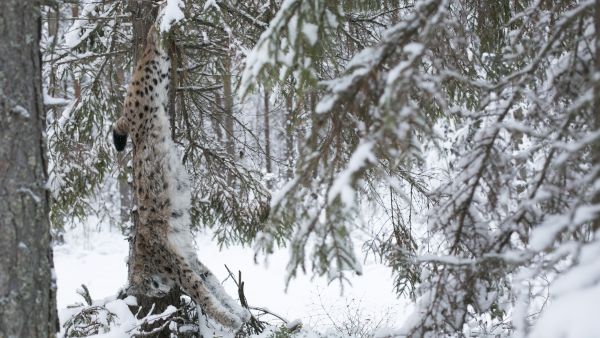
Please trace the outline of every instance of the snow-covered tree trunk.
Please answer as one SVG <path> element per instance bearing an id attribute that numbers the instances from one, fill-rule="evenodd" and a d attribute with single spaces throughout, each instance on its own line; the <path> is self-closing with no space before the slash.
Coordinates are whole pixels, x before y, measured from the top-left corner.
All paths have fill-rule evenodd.
<path id="1" fill-rule="evenodd" d="M 0 337 L 53 337 L 58 328 L 55 299 L 55 287 L 52 275 L 52 260 L 48 196 L 46 187 L 47 175 L 46 165 L 45 124 L 42 89 L 40 48 L 41 14 L 39 1 L 30 0 L 3 0 L 0 4 L 0 216 Z"/>

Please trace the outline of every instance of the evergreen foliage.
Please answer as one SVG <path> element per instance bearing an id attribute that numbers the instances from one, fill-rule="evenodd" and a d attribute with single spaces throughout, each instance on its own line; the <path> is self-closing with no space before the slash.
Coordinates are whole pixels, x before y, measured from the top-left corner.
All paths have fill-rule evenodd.
<path id="1" fill-rule="evenodd" d="M 446 0 L 339 2 L 324 0 L 207 1 L 181 0 L 185 18 L 174 25 L 167 37 L 176 72 L 170 114 L 174 140 L 180 146 L 193 181 L 194 225 L 211 227 L 219 243 L 254 245 L 258 253 L 271 253 L 277 244 L 291 247 L 287 280 L 303 269 L 343 283 L 348 273 L 362 273 L 355 234 L 361 230 L 371 235 L 362 247 L 394 269 L 397 295 L 413 298 L 418 308 L 398 335 L 425 337 L 479 335 L 533 337 L 540 330 L 533 328 L 543 309 L 548 283 L 558 283 L 557 299 L 568 296 L 564 280 L 578 280 L 575 286 L 582 293 L 596 286 L 599 274 L 579 272 L 594 266 L 591 258 L 598 249 L 596 230 L 600 227 L 600 116 L 599 1 L 450 1 Z M 48 36 L 43 46 L 48 94 L 68 98 L 68 106 L 54 108 L 49 120 L 54 225 L 89 214 L 99 191 L 117 206 L 120 202 L 107 184 L 116 184 L 116 155 L 108 145 L 109 126 L 119 110 L 127 70 L 132 67 L 131 26 L 124 1 L 81 1 L 80 19 L 67 16 L 71 2 L 61 1 L 50 13 L 58 13 L 58 32 Z M 385 216 L 373 231 L 370 213 Z M 265 147 L 267 139 L 275 141 L 272 149 Z M 287 336 L 283 329 L 274 336 Z"/>

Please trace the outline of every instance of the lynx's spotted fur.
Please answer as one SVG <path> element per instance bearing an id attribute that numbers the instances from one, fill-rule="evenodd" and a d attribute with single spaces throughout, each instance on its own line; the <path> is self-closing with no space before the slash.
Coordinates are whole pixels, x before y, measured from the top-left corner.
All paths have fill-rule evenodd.
<path id="1" fill-rule="evenodd" d="M 191 199 L 189 178 L 170 136 L 169 123 L 166 112 L 168 97 L 170 66 L 169 58 L 162 48 L 155 29 L 153 27 L 148 34 L 147 43 L 143 56 L 139 61 L 130 82 L 122 116 L 117 120 L 113 133 L 115 147 L 120 151 L 124 149 L 128 134 L 133 142 L 133 154 L 134 188 L 137 199 L 139 222 L 136 230 L 135 247 L 137 254 L 145 259 L 135 260 L 133 270 L 143 272 L 133 276 L 132 285 L 140 285 L 147 290 L 169 290 L 173 284 L 178 284 L 206 313 L 225 326 L 236 329 L 249 319 L 250 314 L 227 295 L 214 275 L 198 260 L 191 240 L 190 227 L 191 221 L 190 217 Z"/>

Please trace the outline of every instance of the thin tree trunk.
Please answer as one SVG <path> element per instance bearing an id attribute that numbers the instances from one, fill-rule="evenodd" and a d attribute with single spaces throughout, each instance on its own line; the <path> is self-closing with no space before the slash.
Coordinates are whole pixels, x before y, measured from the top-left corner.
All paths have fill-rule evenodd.
<path id="1" fill-rule="evenodd" d="M 233 114 L 233 97 L 232 88 L 231 65 L 231 60 L 229 55 L 223 57 L 223 72 L 222 76 L 223 86 L 224 120 L 224 126 L 226 134 L 226 148 L 229 155 L 232 159 L 235 158 L 234 130 L 233 125 L 234 125 Z"/>
<path id="2" fill-rule="evenodd" d="M 79 102 L 81 98 L 81 87 L 80 80 L 75 78 L 73 79 L 74 83 L 73 86 L 74 92 L 74 96 L 76 100 L 76 102 Z M 77 4 L 72 4 L 71 9 L 71 15 L 74 19 L 79 17 L 79 8 Z"/>
<path id="3" fill-rule="evenodd" d="M 294 106 L 293 97 L 291 93 L 286 93 L 286 112 L 285 129 L 286 151 L 286 179 L 291 179 L 293 176 L 294 140 Z"/>
<path id="4" fill-rule="evenodd" d="M 2 0 L 0 6 L 0 219 L 0 337 L 53 337 L 58 328 L 55 300 L 55 284 L 52 279 L 52 258 L 49 213 L 49 196 L 46 186 L 47 178 L 45 132 L 45 114 L 43 108 L 41 74 L 41 60 L 39 44 L 41 32 L 41 11 L 39 2 L 32 0 Z"/>
<path id="5" fill-rule="evenodd" d="M 270 173 L 272 172 L 271 154 L 270 136 L 269 105 L 269 95 L 265 87 L 264 98 L 264 117 L 263 121 L 264 125 L 265 149 L 266 169 L 267 172 Z"/>
<path id="6" fill-rule="evenodd" d="M 215 92 L 214 106 L 212 104 L 212 115 L 211 122 L 213 126 L 213 129 L 217 138 L 219 142 L 223 142 L 223 137 L 222 126 L 223 122 L 222 113 L 222 100 L 219 92 Z"/>
<path id="7" fill-rule="evenodd" d="M 122 225 L 126 225 L 130 220 L 131 213 L 131 209 L 133 205 L 132 196 L 131 186 L 127 178 L 131 175 L 131 169 L 127 166 L 129 157 L 125 152 L 117 154 L 118 158 L 117 158 L 119 165 L 122 169 L 123 174 L 119 176 L 118 180 L 120 203 L 120 220 Z"/>
<path id="8" fill-rule="evenodd" d="M 596 38 L 595 42 L 596 46 L 595 50 L 594 79 L 594 103 L 593 108 L 595 111 L 593 124 L 596 131 L 600 130 L 600 0 L 595 0 L 595 6 L 594 21 L 596 34 Z M 596 141 L 593 146 L 593 160 L 596 167 L 600 167 L 600 141 Z M 592 229 L 597 232 L 600 228 L 600 217 L 597 217 L 593 224 Z M 599 205 L 600 201 L 600 188 L 594 195 L 593 202 Z"/>

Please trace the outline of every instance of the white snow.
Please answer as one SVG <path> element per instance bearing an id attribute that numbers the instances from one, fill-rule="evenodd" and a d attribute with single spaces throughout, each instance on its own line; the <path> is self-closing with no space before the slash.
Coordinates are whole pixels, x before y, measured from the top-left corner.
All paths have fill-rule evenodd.
<path id="1" fill-rule="evenodd" d="M 598 338 L 600 331 L 600 320 L 598 320 L 598 304 L 600 304 L 600 285 L 595 286 L 587 289 L 580 289 L 560 298 L 556 299 L 543 314 L 537 323 L 528 338 Z"/>
<path id="2" fill-rule="evenodd" d="M 221 281 L 225 280 L 227 275 L 225 264 L 235 273 L 240 269 L 245 283 L 245 293 L 251 306 L 264 307 L 285 318 L 301 320 L 306 326 L 324 329 L 333 327 L 329 317 L 339 321 L 343 320 L 348 304 L 353 301 L 360 301 L 361 308 L 365 313 L 393 318 L 404 313 L 406 303 L 397 299 L 392 289 L 391 269 L 369 260 L 364 264 L 362 276 L 348 276 L 352 285 L 346 285 L 342 297 L 337 283 L 330 283 L 324 278 L 301 275 L 291 281 L 287 294 L 285 290 L 285 270 L 288 260 L 288 250 L 284 248 L 276 251 L 269 259 L 269 266 L 254 264 L 254 252 L 252 248 L 234 247 L 220 251 L 218 245 L 211 240 L 209 233 L 197 236 L 198 256 L 217 277 Z M 127 276 L 126 258 L 128 254 L 128 242 L 121 234 L 104 230 L 98 233 L 94 224 L 89 222 L 85 231 L 79 229 L 67 232 L 65 238 L 66 244 L 56 246 L 54 255 L 58 289 L 57 294 L 57 301 L 63 323 L 71 311 L 65 309 L 68 305 L 84 302 L 76 292 L 81 284 L 86 284 L 93 299 L 113 299 L 120 288 L 125 285 Z M 237 296 L 237 289 L 232 281 L 228 280 L 224 284 L 226 291 L 233 296 Z M 122 304 L 127 304 L 135 300 L 128 297 Z M 102 337 L 123 337 L 118 335 Z"/>
<path id="3" fill-rule="evenodd" d="M 318 26 L 314 24 L 310 23 L 304 22 L 302 26 L 302 32 L 312 46 L 313 46 L 317 43 L 318 39 Z"/>
<path id="4" fill-rule="evenodd" d="M 20 105 L 14 105 L 16 106 L 12 107 L 11 112 L 18 115 L 23 118 L 28 118 L 30 117 L 30 113 L 29 112 L 27 109 Z"/>
<path id="5" fill-rule="evenodd" d="M 530 248 L 536 251 L 541 251 L 551 244 L 560 232 L 569 227 L 573 227 L 584 223 L 594 219 L 600 211 L 600 206 L 584 206 L 586 205 L 578 207 L 571 215 L 551 215 L 547 217 L 545 222 L 533 230 L 530 237 Z"/>
<path id="6" fill-rule="evenodd" d="M 21 187 L 17 189 L 17 192 L 25 194 L 32 198 L 36 204 L 39 204 L 41 202 L 41 198 L 32 191 L 31 189 L 23 187 Z"/>
<path id="7" fill-rule="evenodd" d="M 161 32 L 168 32 L 174 24 L 175 24 L 185 18 L 182 8 L 184 8 L 184 4 L 182 0 L 167 0 L 166 4 L 161 10 L 158 16 L 160 21 L 159 27 Z"/>
<path id="8" fill-rule="evenodd" d="M 352 186 L 352 178 L 354 174 L 370 163 L 377 163 L 376 159 L 372 152 L 373 142 L 367 141 L 361 143 L 353 153 L 348 163 L 348 166 L 340 173 L 333 183 L 328 195 L 328 202 L 330 203 L 339 195 L 345 206 L 350 207 L 354 205 L 355 193 L 354 189 Z"/>
<path id="9" fill-rule="evenodd" d="M 50 96 L 48 93 L 44 92 L 43 101 L 45 105 L 50 106 L 65 106 L 70 104 L 71 100 L 66 99 L 62 98 L 58 98 Z"/>

